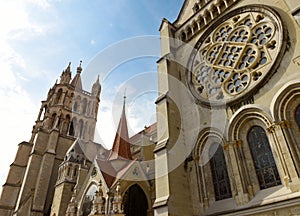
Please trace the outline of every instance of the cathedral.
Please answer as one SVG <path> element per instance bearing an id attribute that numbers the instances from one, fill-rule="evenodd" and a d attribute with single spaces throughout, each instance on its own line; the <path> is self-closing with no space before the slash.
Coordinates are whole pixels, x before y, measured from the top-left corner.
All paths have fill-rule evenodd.
<path id="1" fill-rule="evenodd" d="M 0 216 L 164 216 L 239 215 L 300 215 L 300 17 L 300 2 L 292 0 L 185 0 L 176 20 L 171 22 L 164 18 L 159 28 L 161 43 L 161 58 L 157 61 L 158 93 L 156 104 L 157 122 L 129 138 L 127 125 L 125 96 L 114 140 L 110 151 L 94 141 L 94 136 L 101 93 L 101 85 L 98 77 L 90 91 L 84 90 L 81 79 L 82 68 L 80 63 L 73 77 L 70 64 L 61 73 L 60 80 L 51 87 L 46 98 L 42 103 L 29 141 L 19 143 L 15 159 L 11 165 L 0 199 Z"/>

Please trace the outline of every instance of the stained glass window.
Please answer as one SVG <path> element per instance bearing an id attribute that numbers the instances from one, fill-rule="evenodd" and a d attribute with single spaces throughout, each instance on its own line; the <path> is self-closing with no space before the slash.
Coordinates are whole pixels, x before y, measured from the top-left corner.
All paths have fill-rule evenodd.
<path id="1" fill-rule="evenodd" d="M 281 183 L 278 171 L 273 157 L 267 136 L 265 130 L 259 126 L 255 126 L 250 129 L 248 136 L 248 141 L 255 168 L 255 169 L 260 186 L 260 189 L 264 189 L 275 186 L 280 185 Z"/>
<path id="2" fill-rule="evenodd" d="M 221 145 L 217 143 L 215 143 L 210 147 L 209 154 L 211 158 L 210 160 L 210 164 L 213 181 L 214 188 L 215 194 L 215 198 L 216 200 L 220 200 L 232 197 L 230 186 L 230 183 L 227 171 L 225 158 L 224 156 L 223 149 Z"/>
<path id="3" fill-rule="evenodd" d="M 281 21 L 277 14 L 272 11 L 262 10 L 256 7 L 249 7 L 245 10 L 240 10 L 230 12 L 226 21 L 222 19 L 218 20 L 204 33 L 195 46 L 195 52 L 192 52 L 189 64 L 190 73 L 187 73 L 189 86 L 192 94 L 203 103 L 214 106 L 222 105 L 226 102 L 227 105 L 242 97 L 252 98 L 251 89 L 257 88 L 264 80 L 271 77 L 274 71 L 273 67 L 276 61 L 276 56 L 279 56 L 285 46 Z"/>
<path id="4" fill-rule="evenodd" d="M 299 105 L 296 110 L 295 117 L 297 124 L 300 130 L 300 105 Z"/>

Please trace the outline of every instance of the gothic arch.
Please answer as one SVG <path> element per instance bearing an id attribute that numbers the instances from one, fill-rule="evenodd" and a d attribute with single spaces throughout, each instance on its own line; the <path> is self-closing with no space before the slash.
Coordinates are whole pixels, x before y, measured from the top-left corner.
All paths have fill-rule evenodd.
<path id="1" fill-rule="evenodd" d="M 146 188 L 150 186 L 148 184 L 144 184 L 141 182 L 133 182 L 135 183 L 131 183 L 127 185 L 123 188 L 122 189 L 122 194 L 123 198 L 126 192 L 130 187 L 136 184 L 137 185 L 141 188 L 146 196 L 147 200 L 147 203 L 149 207 L 152 205 L 151 200 L 148 196 L 147 191 L 149 190 Z"/>
<path id="2" fill-rule="evenodd" d="M 241 129 L 242 128 L 251 121 L 255 124 L 261 125 L 265 129 L 269 128 L 272 124 L 273 120 L 270 114 L 268 109 L 262 106 L 258 105 L 254 105 L 250 104 L 251 105 L 246 105 L 241 108 L 236 112 L 234 114 L 229 121 L 228 128 L 227 136 L 228 140 L 239 140 L 239 136 Z"/>
<path id="3" fill-rule="evenodd" d="M 84 132 L 85 131 L 84 128 L 84 123 L 82 119 L 79 120 L 79 126 L 78 124 L 79 128 L 78 126 L 79 132 L 78 137 L 81 138 L 83 138 Z"/>
<path id="4" fill-rule="evenodd" d="M 275 123 L 278 123 L 282 129 L 282 131 L 290 152 L 293 159 L 293 162 L 297 170 L 299 177 L 300 175 L 300 135 L 299 118 L 299 114 L 296 113 L 300 111 L 300 80 L 294 80 L 285 84 L 277 93 L 274 97 L 271 103 L 271 111 L 272 115 L 275 120 Z"/>
<path id="5" fill-rule="evenodd" d="M 126 215 L 135 216 L 147 216 L 147 212 L 149 208 L 149 202 L 146 194 L 142 188 L 139 184 L 132 184 L 132 185 L 128 187 L 124 194 L 123 199 L 124 208 L 124 212 Z"/>
<path id="6" fill-rule="evenodd" d="M 80 212 L 82 213 L 82 216 L 88 216 L 92 209 L 92 200 L 96 190 L 97 190 L 97 182 L 93 181 L 85 188 L 85 189 L 82 194 L 79 204 L 80 208 Z"/>
<path id="7" fill-rule="evenodd" d="M 268 110 L 262 106 L 256 105 L 246 105 L 238 110 L 232 117 L 229 122 L 228 131 L 228 141 L 234 143 L 238 143 L 239 147 L 236 150 L 240 156 L 239 162 L 244 170 L 240 175 L 244 185 L 251 188 L 251 192 L 247 191 L 251 194 L 254 194 L 260 190 L 265 188 L 261 186 L 259 179 L 260 177 L 256 175 L 249 175 L 249 173 L 256 173 L 256 166 L 255 159 L 252 154 L 253 147 L 249 141 L 249 134 L 254 127 L 261 128 L 265 135 L 267 144 L 270 148 L 270 153 L 273 158 L 280 177 L 280 181 L 282 182 L 285 176 L 284 165 L 282 159 L 282 152 L 278 149 L 278 144 L 275 140 L 274 135 L 270 132 L 273 125 L 273 120 Z"/>
<path id="8" fill-rule="evenodd" d="M 233 179 L 230 180 L 229 176 L 232 176 L 232 168 L 230 163 L 230 159 L 226 147 L 226 142 L 224 138 L 222 133 L 217 129 L 213 128 L 204 128 L 200 133 L 198 137 L 197 143 L 193 152 L 193 156 L 195 160 L 196 164 L 195 163 L 196 168 L 195 170 L 197 178 L 198 184 L 198 191 L 201 204 L 207 204 L 212 203 L 215 201 L 232 197 Z M 219 178 L 214 174 L 218 172 L 222 172 L 221 178 Z M 216 162 L 220 162 L 218 166 L 216 166 Z M 208 200 L 208 203 L 205 203 L 205 200 Z"/>
<path id="9" fill-rule="evenodd" d="M 47 104 L 43 106 L 38 119 L 39 121 L 44 120 L 47 112 Z"/>
<path id="10" fill-rule="evenodd" d="M 62 95 L 62 89 L 61 88 L 57 91 L 55 100 L 54 104 L 58 104 L 60 102 Z"/>
<path id="11" fill-rule="evenodd" d="M 53 115 L 52 113 L 51 120 L 50 129 L 49 127 L 50 130 L 53 129 L 56 125 L 55 126 L 57 115 L 55 112 Z"/>
<path id="12" fill-rule="evenodd" d="M 74 117 L 71 122 L 70 125 L 68 133 L 68 135 L 73 136 L 75 136 L 75 134 L 77 127 L 77 121 L 76 117 Z"/>
<path id="13" fill-rule="evenodd" d="M 216 141 L 216 139 L 220 141 L 221 143 L 225 143 L 225 139 L 224 139 L 222 134 L 219 130 L 215 128 L 214 128 L 209 127 L 205 128 L 199 133 L 195 149 L 194 148 L 193 154 L 194 158 L 200 157 L 199 156 L 199 152 L 203 152 L 205 147 L 207 146 L 206 144 L 211 142 L 211 140 Z"/>
<path id="14" fill-rule="evenodd" d="M 70 126 L 71 118 L 69 114 L 67 114 L 63 123 L 62 132 L 63 135 L 67 135 L 68 131 Z"/>
<path id="15" fill-rule="evenodd" d="M 73 111 L 76 112 L 80 112 L 80 109 L 81 99 L 80 95 L 77 95 L 73 104 Z"/>
<path id="16" fill-rule="evenodd" d="M 287 120 L 289 117 L 287 111 L 292 111 L 289 109 L 291 105 L 295 110 L 297 106 L 297 104 L 300 104 L 300 80 L 294 80 L 285 84 L 277 93 L 274 97 L 271 103 L 271 113 L 276 122 Z"/>
<path id="17" fill-rule="evenodd" d="M 82 108 L 81 113 L 84 115 L 86 115 L 87 109 L 87 100 L 85 97 L 82 101 Z"/>

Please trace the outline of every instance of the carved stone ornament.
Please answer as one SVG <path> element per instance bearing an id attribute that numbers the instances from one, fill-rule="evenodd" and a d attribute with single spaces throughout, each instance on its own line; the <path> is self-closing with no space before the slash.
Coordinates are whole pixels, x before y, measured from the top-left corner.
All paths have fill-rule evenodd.
<path id="1" fill-rule="evenodd" d="M 236 9 L 223 16 L 210 26 L 197 43 L 188 63 L 188 85 L 190 90 L 197 101 L 209 106 L 230 105 L 235 105 L 251 98 L 259 89 L 264 84 L 268 81 L 275 72 L 284 53 L 286 45 L 286 33 L 279 16 L 274 10 L 269 7 L 258 5 L 252 5 Z"/>

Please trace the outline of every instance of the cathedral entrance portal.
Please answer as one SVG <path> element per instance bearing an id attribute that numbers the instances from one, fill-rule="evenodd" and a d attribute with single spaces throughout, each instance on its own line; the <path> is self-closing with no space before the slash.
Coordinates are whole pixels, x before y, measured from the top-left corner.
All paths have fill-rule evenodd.
<path id="1" fill-rule="evenodd" d="M 136 184 L 132 186 L 126 191 L 124 198 L 124 212 L 126 216 L 147 216 L 147 213 L 148 205 L 146 196 L 142 189 Z"/>

